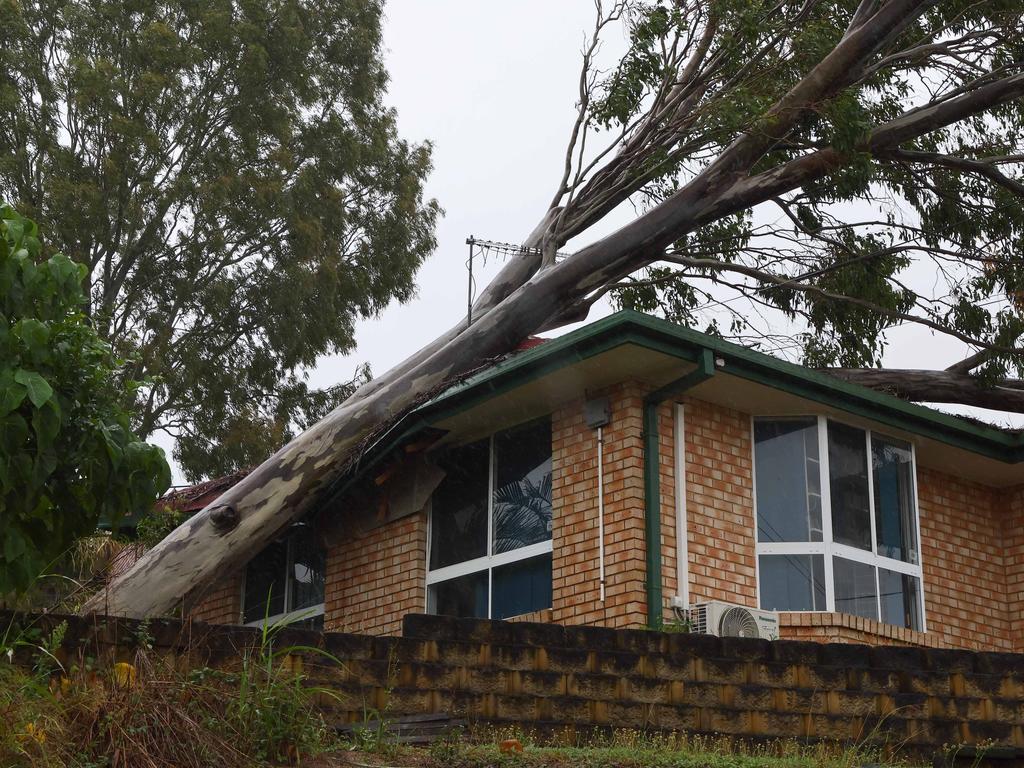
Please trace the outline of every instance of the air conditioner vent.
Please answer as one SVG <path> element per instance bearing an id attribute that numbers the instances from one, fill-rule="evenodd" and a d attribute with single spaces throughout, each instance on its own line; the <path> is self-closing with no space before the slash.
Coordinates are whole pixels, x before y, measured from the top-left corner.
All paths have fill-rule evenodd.
<path id="1" fill-rule="evenodd" d="M 769 639 L 778 639 L 778 630 L 779 626 L 777 613 L 722 602 L 713 601 L 692 605 L 689 611 L 690 630 L 695 633 L 708 634 L 723 637 L 739 637 Z"/>

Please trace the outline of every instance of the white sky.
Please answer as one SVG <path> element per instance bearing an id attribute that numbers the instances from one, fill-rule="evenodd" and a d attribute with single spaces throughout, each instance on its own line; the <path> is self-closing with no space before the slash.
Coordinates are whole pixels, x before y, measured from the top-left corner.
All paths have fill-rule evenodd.
<path id="1" fill-rule="evenodd" d="M 313 386 L 327 386 L 351 377 L 358 364 L 368 360 L 377 376 L 465 317 L 467 236 L 518 243 L 532 230 L 549 203 L 563 163 L 565 144 L 573 121 L 581 45 L 594 16 L 591 0 L 519 0 L 509 3 L 475 0 L 388 0 L 385 26 L 386 64 L 391 75 L 388 102 L 397 109 L 401 135 L 409 141 L 432 140 L 434 168 L 426 188 L 446 211 L 437 229 L 438 249 L 418 273 L 419 296 L 407 305 L 392 305 L 378 318 L 359 323 L 357 331 L 358 350 L 350 357 L 324 357 L 309 375 Z M 963 356 L 964 346 L 916 327 L 892 332 L 884 363 L 889 367 L 942 368 Z M 618 210 L 586 236 L 591 240 L 630 219 L 631 209 Z M 1024 418 L 970 409 L 961 410 L 998 423 L 1024 425 Z M 479 284 L 484 285 L 500 265 L 494 262 L 473 267 Z M 605 52 L 611 54 L 624 43 L 617 29 L 607 41 Z M 591 321 L 611 310 L 601 305 L 591 314 Z M 183 482 L 176 470 L 175 483 Z"/>

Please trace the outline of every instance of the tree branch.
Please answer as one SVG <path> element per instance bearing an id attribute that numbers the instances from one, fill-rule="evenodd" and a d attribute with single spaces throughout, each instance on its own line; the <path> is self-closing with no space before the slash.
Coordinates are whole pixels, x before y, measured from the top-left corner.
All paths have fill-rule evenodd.
<path id="1" fill-rule="evenodd" d="M 976 378 L 966 374 L 949 371 L 890 369 L 869 369 L 828 368 L 819 370 L 846 381 L 889 393 L 907 400 L 923 402 L 937 402 L 962 404 L 997 410 L 1024 413 L 1024 381 L 1016 379 L 1005 379 L 990 387 L 986 386 Z"/>

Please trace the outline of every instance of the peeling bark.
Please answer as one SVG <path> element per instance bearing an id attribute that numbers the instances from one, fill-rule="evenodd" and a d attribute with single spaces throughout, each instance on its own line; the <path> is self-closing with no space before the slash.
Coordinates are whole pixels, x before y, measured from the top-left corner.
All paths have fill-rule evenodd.
<path id="1" fill-rule="evenodd" d="M 697 227 L 751 207 L 824 176 L 842 166 L 848 157 L 831 149 L 818 150 L 755 176 L 750 170 L 776 142 L 783 140 L 806 113 L 850 83 L 873 55 L 916 19 L 928 3 L 921 0 L 892 0 L 861 18 L 826 57 L 758 122 L 756 129 L 738 136 L 719 156 L 670 198 L 622 228 L 556 264 L 543 264 L 538 252 L 530 250 L 512 259 L 476 301 L 473 326 L 458 325 L 403 363 L 367 385 L 312 428 L 304 432 L 146 554 L 132 568 L 86 604 L 84 611 L 139 617 L 169 612 L 185 595 L 209 585 L 218 575 L 242 565 L 291 523 L 308 513 L 320 495 L 342 472 L 365 439 L 445 383 L 510 350 L 529 335 L 585 315 L 593 295 L 625 276 L 659 259 L 669 245 Z M 930 109 L 908 113 L 887 126 L 880 126 L 862 146 L 864 152 L 878 152 L 1024 93 L 1024 78 L 1006 78 Z M 578 210 L 566 218 L 562 209 L 553 206 L 524 244 L 531 247 L 561 245 L 560 221 L 589 219 L 596 211 Z"/>
<path id="2" fill-rule="evenodd" d="M 962 404 L 1003 411 L 1024 412 L 1024 381 L 1015 379 L 1001 380 L 991 387 L 969 375 L 952 371 L 889 369 L 820 369 L 824 372 L 843 380 L 895 395 L 908 400 L 915 401 Z"/>

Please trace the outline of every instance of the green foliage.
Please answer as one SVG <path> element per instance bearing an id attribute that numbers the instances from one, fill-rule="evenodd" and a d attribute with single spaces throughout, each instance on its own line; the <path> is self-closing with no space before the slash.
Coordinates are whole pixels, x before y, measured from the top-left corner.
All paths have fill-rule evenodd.
<path id="1" fill-rule="evenodd" d="M 242 668 L 235 673 L 203 668 L 179 670 L 172 659 L 151 652 L 153 640 L 145 623 L 133 633 L 137 651 L 131 663 L 109 664 L 79 654 L 63 665 L 56 662 L 58 648 L 69 654 L 63 623 L 45 635 L 36 627 L 9 627 L 0 637 L 0 711 L 5 718 L 0 731 L 0 765 L 21 768 L 89 768 L 115 765 L 154 765 L 193 768 L 294 764 L 338 745 L 333 735 L 325 726 L 318 704 L 337 695 L 332 691 L 307 685 L 291 661 L 298 655 L 326 658 L 331 664 L 340 662 L 322 650 L 303 646 L 274 647 L 281 625 L 266 628 L 256 646 L 244 649 Z"/>
<path id="2" fill-rule="evenodd" d="M 94 531 L 101 517 L 113 521 L 128 513 L 146 511 L 169 483 L 169 469 L 160 449 L 139 440 L 132 432 L 123 406 L 124 392 L 117 359 L 88 323 L 82 311 L 83 298 L 80 285 L 85 270 L 60 253 L 44 258 L 36 224 L 6 206 L 0 208 L 0 541 L 0 592 L 23 590 L 75 540 Z"/>
<path id="3" fill-rule="evenodd" d="M 190 517 L 190 513 L 162 508 L 155 508 L 139 521 L 136 530 L 138 543 L 145 549 L 150 549 L 161 541 Z"/>
<path id="4" fill-rule="evenodd" d="M 1024 6 L 1011 0 L 981 3 L 951 0 L 925 5 L 903 31 L 883 41 L 863 69 L 838 75 L 835 91 L 794 113 L 774 107 L 837 48 L 861 3 L 854 0 L 774 2 L 770 0 L 712 0 L 706 3 L 630 0 L 622 4 L 629 44 L 619 63 L 605 71 L 596 70 L 587 121 L 623 134 L 616 158 L 592 174 L 634 193 L 634 201 L 649 207 L 661 203 L 714 164 L 729 147 L 752 136 L 772 139 L 738 164 L 735 173 L 757 175 L 826 150 L 841 158 L 829 173 L 800 183 L 753 211 L 713 217 L 675 244 L 665 259 L 616 286 L 612 297 L 620 306 L 659 312 L 679 323 L 733 336 L 748 345 L 802 356 L 807 365 L 858 367 L 880 365 L 887 330 L 913 320 L 978 344 L 1016 347 L 1024 329 L 1024 205 L 1020 159 L 1024 154 L 1024 100 L 1018 99 L 961 119 L 890 148 L 873 148 L 864 142 L 874 129 L 914 110 L 1019 74 L 1024 60 Z M 979 372 L 984 380 L 1024 372 L 1023 356 L 1005 351 L 992 357 Z M 984 163 L 987 174 L 937 160 L 933 157 Z"/>
<path id="5" fill-rule="evenodd" d="M 438 205 L 424 198 L 423 182 L 430 169 L 430 146 L 410 144 L 398 135 L 395 113 L 382 104 L 388 78 L 381 62 L 381 0 L 362 2 L 135 0 L 8 0 L 0 7 L 0 194 L 41 223 L 53 246 L 87 268 L 87 313 L 100 335 L 133 364 L 126 376 L 151 383 L 135 392 L 131 426 L 143 438 L 162 428 L 177 436 L 176 456 L 190 479 L 224 473 L 257 462 L 350 393 L 351 386 L 311 392 L 301 372 L 321 355 L 352 351 L 354 323 L 414 294 L 414 274 L 433 247 Z"/>
<path id="6" fill-rule="evenodd" d="M 302 675 L 292 671 L 290 660 L 300 653 L 322 658 L 341 666 L 340 661 L 323 650 L 306 646 L 289 646 L 275 650 L 276 638 L 287 625 L 283 622 L 269 624 L 265 621 L 258 645 L 243 652 L 240 673 L 225 678 L 237 685 L 229 700 L 226 717 L 243 742 L 248 745 L 247 752 L 260 760 L 279 761 L 294 761 L 301 753 L 318 749 L 326 740 L 326 729 L 317 705 L 317 698 L 336 698 L 336 693 L 321 687 L 306 687 Z"/>

